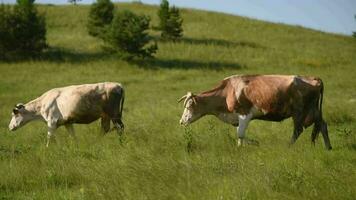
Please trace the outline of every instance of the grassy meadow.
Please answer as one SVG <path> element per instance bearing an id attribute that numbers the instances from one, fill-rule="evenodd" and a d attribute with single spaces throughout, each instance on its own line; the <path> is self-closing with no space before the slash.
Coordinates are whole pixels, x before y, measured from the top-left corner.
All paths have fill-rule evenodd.
<path id="1" fill-rule="evenodd" d="M 38 9 L 46 15 L 48 30 L 47 38 L 50 48 L 44 55 L 42 59 L 0 63 L 0 199 L 329 199 L 356 199 L 356 40 L 348 36 L 325 33 L 299 27 L 265 22 L 226 14 L 186 9 L 181 10 L 184 21 L 184 39 L 180 42 L 174 43 L 158 41 L 159 49 L 155 59 L 144 62 L 125 62 L 102 52 L 100 41 L 88 35 L 85 27 L 89 6 L 64 6 L 42 5 Z M 250 145 L 242 148 L 236 147 L 236 129 L 211 116 L 205 117 L 186 128 L 181 127 L 178 122 L 184 107 L 176 101 L 188 91 L 199 92 L 212 88 L 222 79 L 233 74 L 287 74 L 314 75 L 322 78 L 325 85 L 323 112 L 328 125 L 333 151 L 325 151 L 322 136 L 318 138 L 316 146 L 312 147 L 310 140 L 311 128 L 306 129 L 292 148 L 288 146 L 293 128 L 291 119 L 279 123 L 252 121 L 247 131 L 247 137 L 258 140 L 259 146 Z M 63 127 L 57 130 L 57 143 L 51 143 L 49 148 L 45 147 L 47 126 L 40 122 L 33 122 L 14 132 L 8 132 L 8 126 L 13 106 L 19 102 L 27 103 L 51 88 L 93 82 L 112 81 L 121 82 L 126 90 L 124 110 L 125 135 L 121 145 L 115 131 L 102 137 L 99 121 L 86 125 L 75 125 L 78 143 L 74 142 Z M 116 3 L 117 9 L 128 9 L 151 16 L 151 25 L 157 25 L 157 7 L 133 3 Z"/>

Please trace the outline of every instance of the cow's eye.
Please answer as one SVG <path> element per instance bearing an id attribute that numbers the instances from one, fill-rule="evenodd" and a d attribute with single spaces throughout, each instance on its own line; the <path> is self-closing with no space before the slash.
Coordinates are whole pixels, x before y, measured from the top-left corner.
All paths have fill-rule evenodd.
<path id="1" fill-rule="evenodd" d="M 20 112 L 16 109 L 13 109 L 13 113 L 16 115 Z"/>

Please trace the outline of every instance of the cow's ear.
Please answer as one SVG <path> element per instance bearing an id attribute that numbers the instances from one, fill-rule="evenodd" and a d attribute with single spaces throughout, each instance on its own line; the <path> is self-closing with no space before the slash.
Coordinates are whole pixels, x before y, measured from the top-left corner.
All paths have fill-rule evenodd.
<path id="1" fill-rule="evenodd" d="M 197 101 L 196 96 L 192 96 L 192 101 L 193 99 L 194 104 L 197 104 Z"/>
<path id="2" fill-rule="evenodd" d="M 17 109 L 13 109 L 13 112 L 15 115 L 19 113 L 19 110 Z"/>
<path id="3" fill-rule="evenodd" d="M 15 108 L 20 109 L 24 108 L 25 107 L 23 103 L 18 103 L 20 104 L 15 105 Z"/>

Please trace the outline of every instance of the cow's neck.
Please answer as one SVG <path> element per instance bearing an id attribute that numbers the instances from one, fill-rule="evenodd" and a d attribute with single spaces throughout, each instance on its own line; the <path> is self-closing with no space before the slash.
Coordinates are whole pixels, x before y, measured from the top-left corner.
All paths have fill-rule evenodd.
<path id="1" fill-rule="evenodd" d="M 197 99 L 199 102 L 203 107 L 202 109 L 205 115 L 216 115 L 222 112 L 225 112 L 226 110 L 226 97 L 223 95 L 221 90 L 211 90 L 213 91 L 204 92 L 198 95 L 197 94 Z"/>
<path id="2" fill-rule="evenodd" d="M 30 113 L 33 117 L 35 119 L 42 119 L 41 110 L 41 103 L 40 98 L 38 98 L 36 99 L 31 101 L 26 104 L 25 103 L 25 108 L 29 114 Z"/>

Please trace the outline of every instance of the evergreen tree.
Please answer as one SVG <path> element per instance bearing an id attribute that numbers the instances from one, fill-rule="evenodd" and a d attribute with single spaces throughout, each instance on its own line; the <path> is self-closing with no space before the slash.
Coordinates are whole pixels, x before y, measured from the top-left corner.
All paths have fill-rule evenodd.
<path id="1" fill-rule="evenodd" d="M 173 6 L 170 10 L 170 16 L 168 20 L 168 24 L 166 32 L 168 33 L 167 36 L 169 39 L 173 40 L 177 40 L 177 39 L 182 37 L 183 36 L 183 32 L 182 25 L 183 21 L 180 15 L 179 9 Z"/>
<path id="2" fill-rule="evenodd" d="M 71 4 L 77 5 L 77 1 L 78 2 L 82 0 L 68 0 L 69 3 L 73 3 Z"/>
<path id="3" fill-rule="evenodd" d="M 134 57 L 152 57 L 157 49 L 157 44 L 150 44 L 151 38 L 147 32 L 149 28 L 150 18 L 146 16 L 142 15 L 137 15 L 129 11 L 121 11 L 116 14 L 104 40 L 106 44 L 106 50 L 117 53 L 124 59 L 131 59 Z"/>
<path id="4" fill-rule="evenodd" d="M 109 0 L 97 0 L 97 2 L 92 4 L 90 9 L 88 22 L 87 26 L 88 32 L 91 36 L 98 37 L 102 39 L 105 37 L 106 31 L 110 25 L 113 19 L 114 4 Z"/>
<path id="5" fill-rule="evenodd" d="M 166 0 L 162 0 L 160 5 L 160 9 L 158 11 L 159 22 L 159 26 L 157 28 L 162 31 L 167 29 L 167 22 L 169 18 L 169 2 Z"/>
<path id="6" fill-rule="evenodd" d="M 4 59 L 8 50 L 11 48 L 11 40 L 13 40 L 13 37 L 11 37 L 11 23 L 10 25 L 11 14 L 12 14 L 9 6 L 4 6 L 6 5 L 2 4 L 0 6 L 0 59 Z"/>
<path id="7" fill-rule="evenodd" d="M 43 49 L 47 47 L 46 40 L 46 30 L 45 19 L 43 15 L 39 15 L 34 5 L 34 0 L 17 0 L 17 4 L 12 9 L 3 5 L 1 6 L 0 15 L 0 50 L 3 51 L 0 57 L 4 58 L 17 57 L 21 57 L 34 56 L 40 53 Z"/>
<path id="8" fill-rule="evenodd" d="M 162 0 L 160 6 L 160 8 L 158 12 L 158 16 L 160 20 L 158 28 L 161 32 L 161 37 L 164 39 L 172 40 L 174 41 L 182 37 L 183 35 L 183 31 L 182 27 L 183 19 L 181 18 L 179 9 L 173 6 L 171 9 L 169 6 L 169 2 L 166 0 Z"/>
<path id="9" fill-rule="evenodd" d="M 355 37 L 356 39 L 356 32 L 353 32 L 353 37 Z M 355 18 L 356 20 L 356 15 L 354 16 Z"/>

